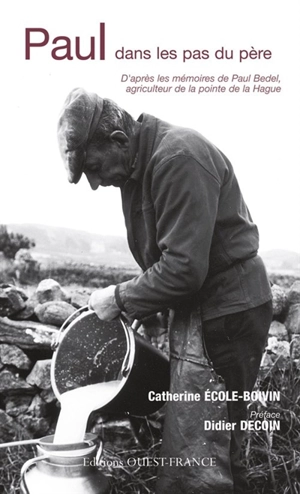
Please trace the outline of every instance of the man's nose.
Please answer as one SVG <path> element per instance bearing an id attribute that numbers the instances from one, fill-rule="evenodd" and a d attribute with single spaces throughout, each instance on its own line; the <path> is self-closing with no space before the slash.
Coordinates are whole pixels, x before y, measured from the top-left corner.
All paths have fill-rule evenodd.
<path id="1" fill-rule="evenodd" d="M 101 185 L 102 181 L 100 177 L 96 176 L 93 174 L 85 173 L 90 186 L 93 189 L 91 190 L 95 190 Z"/>

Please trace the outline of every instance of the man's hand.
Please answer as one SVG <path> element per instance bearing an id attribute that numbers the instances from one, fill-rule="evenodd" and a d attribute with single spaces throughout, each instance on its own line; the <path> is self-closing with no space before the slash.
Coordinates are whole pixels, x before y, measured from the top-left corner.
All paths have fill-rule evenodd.
<path id="1" fill-rule="evenodd" d="M 93 292 L 89 300 L 89 308 L 95 311 L 98 317 L 102 320 L 110 321 L 116 318 L 121 312 L 121 311 L 116 302 L 115 295 L 115 285 L 110 285 L 109 287 L 102 289 L 98 289 Z"/>

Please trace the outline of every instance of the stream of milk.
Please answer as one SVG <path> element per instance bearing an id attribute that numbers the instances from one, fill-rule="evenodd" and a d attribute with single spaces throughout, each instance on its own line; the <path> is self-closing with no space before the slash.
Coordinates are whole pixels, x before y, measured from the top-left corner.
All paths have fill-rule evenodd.
<path id="1" fill-rule="evenodd" d="M 61 408 L 53 442 L 55 444 L 67 444 L 81 442 L 84 440 L 88 418 L 92 411 L 99 409 L 110 401 L 116 394 L 116 390 L 120 384 L 120 380 L 116 380 L 89 385 L 65 392 L 60 396 Z"/>

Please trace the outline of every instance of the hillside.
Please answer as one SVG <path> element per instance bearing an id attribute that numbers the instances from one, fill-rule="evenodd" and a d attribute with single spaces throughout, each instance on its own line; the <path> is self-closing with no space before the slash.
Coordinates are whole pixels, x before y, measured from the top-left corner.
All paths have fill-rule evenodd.
<path id="1" fill-rule="evenodd" d="M 87 262 L 106 264 L 111 266 L 116 265 L 122 266 L 126 265 L 137 266 L 129 250 L 126 238 L 119 236 L 109 236 L 97 234 L 60 227 L 32 224 L 10 224 L 7 225 L 9 232 L 20 233 L 34 240 L 36 245 L 32 252 L 33 256 L 40 261 L 64 260 L 68 261 Z"/>
<path id="2" fill-rule="evenodd" d="M 300 254 L 295 252 L 279 249 L 276 249 L 264 252 L 261 252 L 260 254 L 264 261 L 269 272 L 272 272 L 300 275 Z"/>
<path id="3" fill-rule="evenodd" d="M 119 236 L 109 236 L 71 229 L 51 226 L 32 224 L 8 224 L 9 231 L 21 233 L 35 241 L 36 246 L 33 250 L 33 255 L 39 260 L 50 261 L 54 259 L 59 260 L 66 260 L 80 262 L 87 262 L 100 263 L 112 266 L 137 266 L 129 250 L 126 238 Z M 273 272 L 300 275 L 300 254 L 295 252 L 284 250 L 276 249 L 259 253 L 264 260 L 269 272 Z"/>

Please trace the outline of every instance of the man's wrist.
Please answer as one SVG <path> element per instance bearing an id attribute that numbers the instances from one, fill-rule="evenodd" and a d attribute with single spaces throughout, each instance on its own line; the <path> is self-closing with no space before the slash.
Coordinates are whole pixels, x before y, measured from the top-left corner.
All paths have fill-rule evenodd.
<path id="1" fill-rule="evenodd" d="M 116 303 L 121 311 L 124 312 L 126 312 L 126 310 L 121 299 L 120 292 L 120 285 L 117 285 L 114 292 Z"/>

